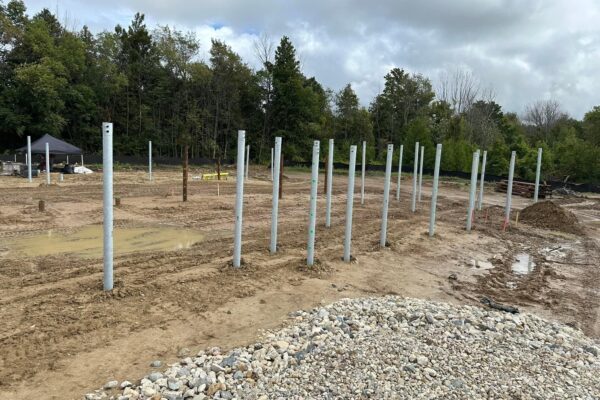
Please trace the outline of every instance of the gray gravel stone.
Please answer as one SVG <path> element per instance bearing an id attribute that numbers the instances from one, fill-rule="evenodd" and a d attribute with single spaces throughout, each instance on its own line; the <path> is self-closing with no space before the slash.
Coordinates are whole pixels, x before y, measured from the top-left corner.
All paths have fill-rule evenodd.
<path id="1" fill-rule="evenodd" d="M 172 378 L 169 378 L 167 382 L 167 386 L 169 390 L 175 391 L 180 389 L 181 385 L 181 382 L 176 379 Z"/>
<path id="2" fill-rule="evenodd" d="M 121 381 L 120 388 L 123 389 L 133 386 L 133 384 L 129 381 L 123 381 L 122 383 Z"/>
<path id="3" fill-rule="evenodd" d="M 149 375 L 148 375 L 147 379 L 151 381 L 151 382 L 155 382 L 160 379 L 163 378 L 163 374 L 159 372 L 154 372 Z"/>
<path id="4" fill-rule="evenodd" d="M 290 314 L 290 324 L 281 329 L 267 332 L 259 343 L 236 349 L 223 355 L 218 347 L 199 352 L 197 356 L 172 365 L 162 373 L 153 372 L 136 385 L 124 389 L 123 396 L 131 394 L 131 399 L 146 400 L 159 393 L 161 398 L 171 400 L 245 399 L 256 400 L 279 399 L 339 399 L 370 398 L 393 399 L 573 399 L 600 400 L 600 371 L 599 344 L 576 329 L 529 314 L 514 315 L 472 306 L 457 306 L 420 300 L 387 296 L 378 298 L 347 299 L 310 311 L 300 311 Z M 86 399 L 97 400 L 96 394 L 87 394 Z"/>
<path id="5" fill-rule="evenodd" d="M 459 389 L 463 387 L 463 383 L 462 380 L 458 379 L 453 379 L 450 383 L 451 386 L 456 389 Z"/>
<path id="6" fill-rule="evenodd" d="M 119 384 L 119 382 L 115 380 L 111 380 L 104 385 L 104 389 L 106 390 L 110 390 L 116 388 Z"/>

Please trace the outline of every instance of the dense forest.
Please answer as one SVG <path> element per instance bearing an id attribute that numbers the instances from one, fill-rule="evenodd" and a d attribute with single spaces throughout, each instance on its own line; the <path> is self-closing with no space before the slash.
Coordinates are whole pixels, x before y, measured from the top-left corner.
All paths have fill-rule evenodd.
<path id="1" fill-rule="evenodd" d="M 22 146 L 28 134 L 35 139 L 47 133 L 66 140 L 90 152 L 99 152 L 101 148 L 100 126 L 103 121 L 114 122 L 115 153 L 125 155 L 145 154 L 148 140 L 152 140 L 156 155 L 180 157 L 184 143 L 189 145 L 191 157 L 234 159 L 237 129 L 246 129 L 254 161 L 267 162 L 274 136 L 283 136 L 285 158 L 291 160 L 308 160 L 312 139 L 336 138 L 336 160 L 345 161 L 350 145 L 365 140 L 370 144 L 368 158 L 372 163 L 384 160 L 386 143 L 405 144 L 404 160 L 412 160 L 415 140 L 426 145 L 425 167 L 433 167 L 434 143 L 443 143 L 442 169 L 453 171 L 470 171 L 472 151 L 479 148 L 488 150 L 488 171 L 493 174 L 506 175 L 511 149 L 517 152 L 517 176 L 526 179 L 533 178 L 538 146 L 544 149 L 544 176 L 581 182 L 600 182 L 600 105 L 588 111 L 582 120 L 572 119 L 556 101 L 543 100 L 532 103 L 521 115 L 504 111 L 494 100 L 493 90 L 484 90 L 472 74 L 462 71 L 450 72 L 435 89 L 429 77 L 394 68 L 384 77 L 384 87 L 367 108 L 362 107 L 350 83 L 336 93 L 303 73 L 293 43 L 286 36 L 275 42 L 265 36 L 256 40 L 255 51 L 262 67 L 255 71 L 223 41 L 213 40 L 208 61 L 199 58 L 199 42 L 193 33 L 179 31 L 168 26 L 147 27 L 142 14 L 136 14 L 129 26 L 93 34 L 85 26 L 79 31 L 68 30 L 48 9 L 30 17 L 22 1 L 0 1 L 0 153 Z"/>

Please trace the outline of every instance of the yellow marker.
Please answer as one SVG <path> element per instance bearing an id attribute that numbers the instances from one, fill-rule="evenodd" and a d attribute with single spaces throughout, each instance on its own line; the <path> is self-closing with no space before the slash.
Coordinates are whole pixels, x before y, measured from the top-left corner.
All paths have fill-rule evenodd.
<path id="1" fill-rule="evenodd" d="M 202 174 L 202 180 L 213 180 L 218 178 L 218 174 L 216 173 L 208 173 L 206 174 Z M 224 177 L 226 181 L 229 174 L 229 173 L 224 172 L 223 174 L 223 172 L 220 174 L 222 178 Z"/>

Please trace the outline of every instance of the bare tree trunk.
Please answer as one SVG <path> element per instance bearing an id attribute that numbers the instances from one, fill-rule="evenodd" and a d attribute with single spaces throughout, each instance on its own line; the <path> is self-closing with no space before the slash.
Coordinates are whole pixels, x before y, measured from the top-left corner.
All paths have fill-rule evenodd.
<path id="1" fill-rule="evenodd" d="M 138 90 L 138 99 L 139 105 L 138 103 L 139 111 L 139 129 L 138 133 L 141 138 L 142 128 L 142 99 L 141 90 Z"/>
<path id="2" fill-rule="evenodd" d="M 226 159 L 227 159 L 228 140 L 228 133 L 226 130 L 225 135 L 225 140 L 223 154 L 223 158 Z"/>
<path id="3" fill-rule="evenodd" d="M 212 158 L 215 158 L 216 152 L 217 143 L 218 135 L 218 128 L 219 108 L 219 102 L 217 97 L 216 106 L 215 117 L 214 126 L 213 139 L 214 141 Z"/>
<path id="4" fill-rule="evenodd" d="M 126 107 L 127 111 L 126 122 L 126 131 L 125 136 L 128 137 L 129 125 L 129 118 L 130 114 L 129 103 L 129 85 L 127 85 L 126 88 Z"/>
<path id="5" fill-rule="evenodd" d="M 187 143 L 184 147 L 183 162 L 183 202 L 187 202 L 188 192 L 188 146 Z"/>

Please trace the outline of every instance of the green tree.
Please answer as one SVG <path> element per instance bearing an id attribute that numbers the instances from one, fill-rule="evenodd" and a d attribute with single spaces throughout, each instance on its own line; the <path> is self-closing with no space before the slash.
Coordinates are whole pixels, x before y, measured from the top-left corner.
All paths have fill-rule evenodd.
<path id="1" fill-rule="evenodd" d="M 371 105 L 370 110 L 373 116 L 373 123 L 378 146 L 379 154 L 383 154 L 386 142 L 400 143 L 406 132 L 407 126 L 411 120 L 426 113 L 435 95 L 429 80 L 421 75 L 417 74 L 409 74 L 398 68 L 393 68 L 385 77 L 385 84 L 383 92 L 376 97 Z"/>
<path id="2" fill-rule="evenodd" d="M 144 22 L 144 14 L 136 13 L 131 24 L 127 29 L 118 26 L 114 29 L 120 39 L 120 53 L 118 57 L 118 62 L 121 70 L 127 78 L 124 95 L 119 97 L 115 113 L 126 113 L 123 119 L 121 115 L 115 115 L 121 124 L 124 118 L 123 134 L 116 142 L 115 146 L 127 153 L 133 152 L 141 145 L 132 139 L 130 135 L 141 139 L 145 128 L 152 127 L 149 104 L 150 100 L 148 97 L 150 89 L 156 81 L 156 76 L 158 69 L 158 55 L 150 34 Z"/>
<path id="3" fill-rule="evenodd" d="M 276 50 L 273 68 L 273 77 L 272 124 L 274 135 L 283 137 L 285 156 L 297 157 L 301 150 L 307 143 L 300 135 L 302 122 L 305 118 L 303 106 L 303 77 L 300 71 L 299 63 L 296 57 L 295 49 L 288 37 L 284 36 Z"/>
<path id="4" fill-rule="evenodd" d="M 449 134 L 451 121 L 452 121 L 453 113 L 452 109 L 449 103 L 445 101 L 435 101 L 430 105 L 429 114 L 430 127 L 433 143 L 442 143 Z"/>
<path id="5" fill-rule="evenodd" d="M 273 68 L 273 93 L 271 106 L 272 124 L 272 133 L 283 138 L 285 156 L 289 159 L 306 159 L 310 153 L 312 140 L 321 137 L 323 125 L 327 123 L 328 101 L 326 92 L 314 78 L 306 79 L 301 72 L 294 47 L 288 37 L 284 36 L 276 50 Z"/>
<path id="6" fill-rule="evenodd" d="M 339 148 L 343 151 L 343 156 L 345 160 L 348 154 L 350 145 L 360 145 L 363 140 L 373 143 L 373 129 L 368 110 L 360 106 L 358 97 L 349 83 L 335 95 L 335 109 L 333 125 L 334 125 L 334 138 L 344 146 Z"/>
<path id="7" fill-rule="evenodd" d="M 586 180 L 595 183 L 600 182 L 600 149 L 594 146 L 590 146 L 586 141 L 578 137 L 575 129 L 571 128 L 560 143 L 558 143 L 555 154 L 556 164 L 555 174 L 562 179 L 568 179 L 570 182 Z"/>
<path id="8" fill-rule="evenodd" d="M 192 32 L 184 33 L 166 26 L 160 26 L 153 32 L 153 38 L 156 54 L 161 66 L 160 71 L 157 75 L 155 89 L 150 94 L 154 109 L 162 110 L 167 115 L 163 124 L 154 124 L 154 128 L 148 134 L 148 139 L 157 140 L 164 146 L 173 147 L 173 153 L 177 153 L 177 146 L 190 146 L 191 154 L 195 153 L 199 144 L 198 137 L 203 127 L 203 120 L 197 104 L 191 96 L 191 78 L 193 59 L 198 53 L 199 43 Z M 172 100 L 168 101 L 165 94 L 172 94 Z"/>
<path id="9" fill-rule="evenodd" d="M 424 160 L 424 166 L 428 168 L 433 167 L 435 152 L 434 145 L 431 139 L 431 134 L 429 121 L 426 116 L 421 116 L 410 121 L 407 127 L 403 143 L 404 145 L 404 159 L 409 160 L 414 160 L 415 142 L 419 142 L 419 145 L 425 147 Z"/>
<path id="10" fill-rule="evenodd" d="M 592 110 L 586 113 L 583 120 L 583 136 L 587 141 L 595 146 L 600 146 L 600 106 L 595 106 Z"/>

